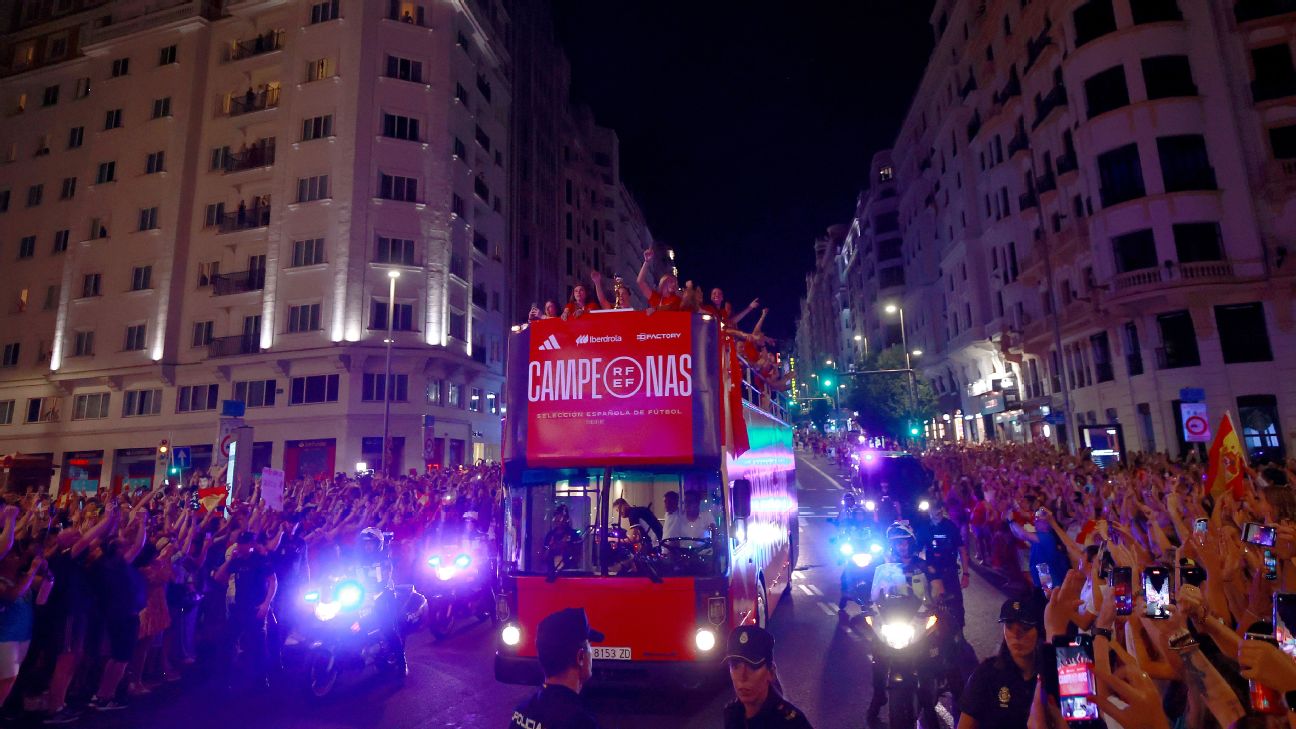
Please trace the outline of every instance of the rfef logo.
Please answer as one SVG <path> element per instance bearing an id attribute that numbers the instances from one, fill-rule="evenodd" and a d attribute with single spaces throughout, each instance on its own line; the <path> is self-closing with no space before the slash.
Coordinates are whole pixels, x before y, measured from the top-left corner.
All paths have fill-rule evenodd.
<path id="1" fill-rule="evenodd" d="M 641 357 L 620 356 L 606 362 L 601 358 L 580 358 L 530 362 L 528 366 L 528 401 L 535 402 L 601 399 L 605 394 L 622 399 L 640 395 L 647 397 L 688 397 L 692 395 L 693 375 L 693 359 L 691 354 L 649 355 Z"/>

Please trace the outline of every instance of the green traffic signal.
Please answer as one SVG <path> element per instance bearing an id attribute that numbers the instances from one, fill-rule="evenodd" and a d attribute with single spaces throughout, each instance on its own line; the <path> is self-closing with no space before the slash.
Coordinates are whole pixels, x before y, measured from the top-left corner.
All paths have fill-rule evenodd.
<path id="1" fill-rule="evenodd" d="M 833 385 L 832 380 L 828 378 L 824 378 L 822 381 L 822 385 L 824 389 L 830 389 Z"/>
<path id="2" fill-rule="evenodd" d="M 914 436 L 920 435 L 919 434 L 919 428 L 915 427 L 911 427 L 910 430 L 910 434 Z"/>

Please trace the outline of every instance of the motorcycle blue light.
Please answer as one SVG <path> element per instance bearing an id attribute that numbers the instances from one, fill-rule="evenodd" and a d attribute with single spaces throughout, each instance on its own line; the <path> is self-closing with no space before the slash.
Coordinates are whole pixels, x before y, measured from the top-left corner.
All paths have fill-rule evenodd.
<path id="1" fill-rule="evenodd" d="M 319 591 L 315 590 L 311 590 L 304 595 L 304 600 L 309 603 L 315 603 L 319 601 L 320 597 Z"/>
<path id="2" fill-rule="evenodd" d="M 454 562 L 455 566 L 461 569 L 467 568 L 471 563 L 471 559 L 469 555 L 465 554 L 461 554 L 456 557 Z"/>
<path id="3" fill-rule="evenodd" d="M 442 560 L 440 556 L 432 556 L 427 560 L 427 564 L 432 567 L 436 567 L 440 566 Z"/>
<path id="4" fill-rule="evenodd" d="M 363 588 L 357 583 L 353 581 L 348 581 L 339 584 L 336 590 L 337 601 L 343 609 L 351 609 L 360 605 L 363 600 L 364 594 Z"/>
<path id="5" fill-rule="evenodd" d="M 840 545 L 839 550 L 842 555 L 849 556 L 853 554 L 855 550 L 851 544 L 847 542 L 845 542 Z"/>

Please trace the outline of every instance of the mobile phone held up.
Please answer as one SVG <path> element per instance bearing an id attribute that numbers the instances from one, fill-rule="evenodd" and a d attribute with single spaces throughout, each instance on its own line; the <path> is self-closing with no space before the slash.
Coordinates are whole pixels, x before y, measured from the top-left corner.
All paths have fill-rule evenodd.
<path id="1" fill-rule="evenodd" d="M 1209 521 L 1207 518 L 1198 518 L 1194 520 L 1193 529 L 1193 534 L 1203 535 L 1207 534 Z"/>
<path id="2" fill-rule="evenodd" d="M 1171 576 L 1170 570 L 1161 566 L 1153 566 L 1144 569 L 1142 574 L 1145 605 L 1145 616 L 1152 619 L 1168 619 L 1170 615 L 1169 608 L 1172 603 Z"/>
<path id="3" fill-rule="evenodd" d="M 1064 644 L 1055 644 L 1060 710 L 1070 729 L 1105 729 L 1106 725 L 1096 704 L 1087 698 L 1096 692 L 1092 643 L 1088 636 L 1081 636 Z"/>
<path id="4" fill-rule="evenodd" d="M 1112 593 L 1118 615 L 1127 616 L 1132 613 L 1133 603 L 1132 571 L 1130 567 L 1118 567 L 1113 568 L 1111 574 Z"/>
<path id="5" fill-rule="evenodd" d="M 1271 549 L 1267 548 L 1263 550 L 1263 575 L 1264 579 L 1272 581 L 1278 579 L 1278 562 L 1275 555 Z"/>
<path id="6" fill-rule="evenodd" d="M 1273 594 L 1272 622 L 1274 629 L 1274 636 L 1281 650 L 1292 658 L 1296 658 L 1296 593 L 1280 593 Z"/>
<path id="7" fill-rule="evenodd" d="M 1286 713 L 1286 707 L 1277 691 L 1261 682 L 1251 679 L 1248 684 L 1251 708 L 1255 713 L 1270 715 L 1282 715 Z M 1252 625 L 1250 630 L 1243 636 L 1245 640 L 1258 640 L 1275 644 L 1274 636 L 1265 629 L 1272 627 L 1262 621 Z"/>
<path id="8" fill-rule="evenodd" d="M 1204 582 L 1206 577 L 1204 569 L 1199 566 L 1193 565 L 1184 565 L 1179 568 L 1179 580 L 1181 585 L 1190 585 L 1200 587 Z"/>
<path id="9" fill-rule="evenodd" d="M 1274 526 L 1266 526 L 1256 522 L 1247 522 L 1244 528 L 1242 538 L 1244 542 L 1263 547 L 1271 547 L 1275 546 L 1276 540 L 1276 531 Z"/>

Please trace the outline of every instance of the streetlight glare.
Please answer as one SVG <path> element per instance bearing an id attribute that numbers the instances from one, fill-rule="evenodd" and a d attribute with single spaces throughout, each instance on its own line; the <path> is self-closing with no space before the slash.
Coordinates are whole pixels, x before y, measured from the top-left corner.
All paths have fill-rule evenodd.
<path id="1" fill-rule="evenodd" d="M 858 342 L 862 341 L 862 335 L 858 334 L 854 335 L 854 341 Z"/>
<path id="2" fill-rule="evenodd" d="M 826 361 L 826 365 L 831 366 L 834 364 L 833 360 L 829 359 L 827 360 Z"/>
<path id="3" fill-rule="evenodd" d="M 885 312 L 889 314 L 893 314 L 898 311 L 898 307 L 894 304 L 889 304 L 885 306 Z"/>
<path id="4" fill-rule="evenodd" d="M 394 279 L 399 278 L 401 274 L 399 270 L 389 270 L 387 274 L 389 278 Z"/>
<path id="5" fill-rule="evenodd" d="M 922 356 L 923 352 L 921 349 L 916 349 L 912 351 L 912 356 L 916 357 L 921 356 Z"/>

